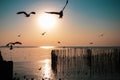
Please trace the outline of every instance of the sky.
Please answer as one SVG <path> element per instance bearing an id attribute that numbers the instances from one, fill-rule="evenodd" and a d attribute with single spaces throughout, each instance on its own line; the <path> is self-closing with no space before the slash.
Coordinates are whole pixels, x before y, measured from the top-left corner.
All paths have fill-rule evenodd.
<path id="1" fill-rule="evenodd" d="M 50 18 L 49 17 L 44 19 L 46 20 L 43 22 L 43 18 L 40 22 L 41 16 L 45 14 L 45 11 L 54 11 L 59 12 L 64 6 L 66 2 L 66 0 L 0 0 L 0 46 L 3 46 L 7 44 L 5 43 L 11 42 L 18 41 L 22 42 L 24 46 L 44 46 L 48 45 L 53 46 L 100 46 L 120 46 L 120 0 L 69 0 L 68 4 L 65 9 L 63 13 L 64 15 L 62 19 L 58 19 L 60 18 L 58 16 L 53 14 L 48 14 L 52 16 L 55 21 L 54 25 L 50 26 L 51 24 L 46 26 L 48 27 L 46 28 L 40 24 L 42 23 L 47 24 L 52 23 L 52 19 L 48 20 Z M 16 13 L 20 11 L 25 11 L 28 13 L 32 12 L 30 11 L 35 11 L 36 13 L 35 15 L 31 15 L 31 16 L 27 18 L 23 14 L 17 15 Z M 40 34 L 44 32 L 46 32 L 47 33 L 43 36 Z M 102 34 L 105 34 L 101 37 L 98 37 Z M 61 43 L 59 44 L 56 42 L 60 41 Z M 93 45 L 88 43 L 93 42 Z M 22 35 L 19 38 L 18 35 Z"/>

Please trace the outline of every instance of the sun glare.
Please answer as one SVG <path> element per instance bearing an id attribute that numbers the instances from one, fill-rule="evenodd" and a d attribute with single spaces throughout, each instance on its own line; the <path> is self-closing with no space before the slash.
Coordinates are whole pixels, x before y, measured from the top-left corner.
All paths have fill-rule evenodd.
<path id="1" fill-rule="evenodd" d="M 41 14 L 38 20 L 38 23 L 40 27 L 44 30 L 48 30 L 51 29 L 56 26 L 57 20 L 55 16 L 50 14 L 44 13 L 45 14 Z"/>
<path id="2" fill-rule="evenodd" d="M 54 48 L 54 46 L 42 46 L 39 48 L 48 49 Z"/>

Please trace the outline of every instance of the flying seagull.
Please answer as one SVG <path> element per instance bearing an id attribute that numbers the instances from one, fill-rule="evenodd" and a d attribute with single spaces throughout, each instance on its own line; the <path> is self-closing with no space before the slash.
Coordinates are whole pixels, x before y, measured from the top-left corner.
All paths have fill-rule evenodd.
<path id="1" fill-rule="evenodd" d="M 5 45 L 8 47 L 10 47 L 10 50 L 14 49 L 13 48 L 13 43 L 11 42 Z"/>
<path id="2" fill-rule="evenodd" d="M 91 44 L 93 44 L 93 42 L 88 43 Z"/>
<path id="3" fill-rule="evenodd" d="M 8 42 L 10 43 L 6 44 L 7 47 L 11 46 L 9 45 L 12 44 L 12 42 Z"/>
<path id="4" fill-rule="evenodd" d="M 98 36 L 99 37 L 103 37 L 104 35 L 104 33 L 103 33 Z"/>
<path id="5" fill-rule="evenodd" d="M 65 5 L 61 11 L 59 12 L 44 12 L 50 14 L 54 14 L 59 15 L 59 18 L 62 18 L 63 16 L 63 12 L 68 3 L 68 0 L 67 0 Z"/>
<path id="6" fill-rule="evenodd" d="M 45 35 L 46 33 L 47 32 L 43 32 L 42 35 Z"/>
<path id="7" fill-rule="evenodd" d="M 17 42 L 12 43 L 14 42 L 10 42 L 7 44 L 5 45 L 8 46 L 18 44 L 22 45 L 21 44 L 23 43 L 17 41 Z"/>
<path id="8" fill-rule="evenodd" d="M 40 68 L 37 70 L 41 70 L 41 66 Z"/>
<path id="9" fill-rule="evenodd" d="M 34 12 L 30 12 L 29 14 L 24 11 L 21 11 L 16 13 L 17 14 L 24 14 L 26 17 L 30 17 L 31 14 L 37 14 Z"/>
<path id="10" fill-rule="evenodd" d="M 59 41 L 56 43 L 60 44 L 62 42 Z"/>
<path id="11" fill-rule="evenodd" d="M 14 44 L 20 44 L 21 45 L 23 43 L 16 41 L 18 42 L 14 42 Z"/>
<path id="12" fill-rule="evenodd" d="M 6 46 L 11 48 L 9 49 L 12 50 L 13 49 L 13 45 L 18 44 L 22 45 L 21 44 L 23 43 L 16 41 L 18 42 L 16 42 L 12 43 L 14 42 L 8 42 L 10 43 L 6 44 Z"/>
<path id="13" fill-rule="evenodd" d="M 21 37 L 20 33 L 18 36 L 19 37 Z"/>

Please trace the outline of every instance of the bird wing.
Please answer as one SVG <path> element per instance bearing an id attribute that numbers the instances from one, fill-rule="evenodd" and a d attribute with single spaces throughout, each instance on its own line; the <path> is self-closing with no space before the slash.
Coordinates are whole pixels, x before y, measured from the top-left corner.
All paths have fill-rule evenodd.
<path id="1" fill-rule="evenodd" d="M 5 45 L 8 46 L 9 46 L 9 42 L 8 44 Z"/>
<path id="2" fill-rule="evenodd" d="M 5 45 L 8 46 L 9 46 L 9 45 L 14 43 L 10 42 L 7 44 Z"/>
<path id="3" fill-rule="evenodd" d="M 61 43 L 59 40 L 58 43 Z"/>
<path id="4" fill-rule="evenodd" d="M 61 14 L 58 12 L 46 12 L 44 13 L 55 14 Z"/>
<path id="5" fill-rule="evenodd" d="M 31 12 L 30 14 L 37 14 L 35 12 Z"/>
<path id="6" fill-rule="evenodd" d="M 93 44 L 93 42 L 88 43 L 91 44 Z"/>
<path id="7" fill-rule="evenodd" d="M 67 5 L 68 4 L 68 0 L 67 0 L 65 5 L 62 10 L 63 11 Z"/>
<path id="8" fill-rule="evenodd" d="M 43 35 L 47 32 L 43 32 L 42 35 Z"/>
<path id="9" fill-rule="evenodd" d="M 18 35 L 19 38 L 21 35 Z"/>
<path id="10" fill-rule="evenodd" d="M 29 15 L 24 11 L 20 11 L 22 12 L 17 12 L 17 14 L 22 14 Z"/>
<path id="11" fill-rule="evenodd" d="M 104 35 L 104 33 L 103 33 L 98 36 L 99 37 L 103 37 Z"/>
<path id="12" fill-rule="evenodd" d="M 103 33 L 100 35 L 103 36 L 105 34 Z"/>
<path id="13" fill-rule="evenodd" d="M 10 43 L 13 45 L 15 45 L 15 43 Z"/>
<path id="14" fill-rule="evenodd" d="M 23 44 L 20 42 L 15 42 L 15 44 Z"/>

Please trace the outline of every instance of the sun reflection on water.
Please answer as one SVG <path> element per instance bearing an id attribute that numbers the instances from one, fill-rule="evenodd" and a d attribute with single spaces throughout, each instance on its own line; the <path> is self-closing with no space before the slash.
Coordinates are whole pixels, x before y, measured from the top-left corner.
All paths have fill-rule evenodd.
<path id="1" fill-rule="evenodd" d="M 51 49 L 55 47 L 53 46 L 40 46 L 40 48 L 47 49 Z"/>
<path id="2" fill-rule="evenodd" d="M 44 72 L 44 77 L 50 78 L 51 68 L 50 64 L 50 60 L 49 59 L 45 59 L 44 62 L 45 64 L 43 74 Z"/>

